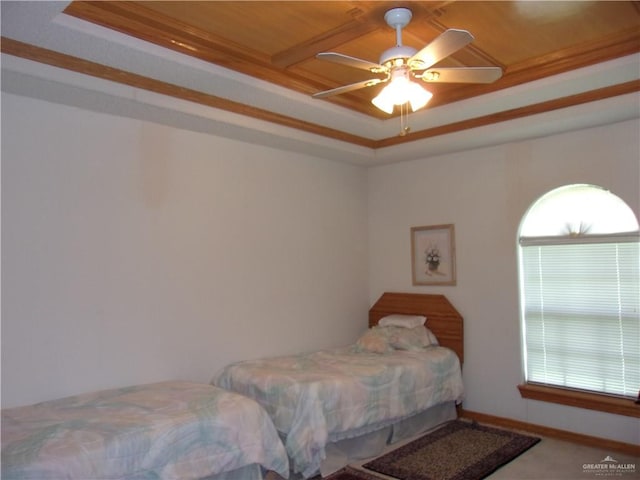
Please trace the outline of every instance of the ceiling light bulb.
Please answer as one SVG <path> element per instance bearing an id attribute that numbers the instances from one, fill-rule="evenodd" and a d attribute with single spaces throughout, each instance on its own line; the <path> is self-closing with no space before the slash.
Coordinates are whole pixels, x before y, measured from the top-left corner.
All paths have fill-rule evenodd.
<path id="1" fill-rule="evenodd" d="M 433 94 L 416 83 L 414 82 L 409 82 L 408 89 L 409 102 L 413 111 L 418 110 L 423 107 L 429 102 L 433 95 Z"/>
<path id="2" fill-rule="evenodd" d="M 394 103 L 391 98 L 387 91 L 387 87 L 385 87 L 377 96 L 372 99 L 372 103 L 378 108 L 388 114 L 392 114 L 394 107 Z"/>
<path id="3" fill-rule="evenodd" d="M 433 71 L 428 71 L 423 74 L 422 78 L 423 80 L 429 82 L 436 81 L 440 78 L 440 73 L 432 70 Z"/>
<path id="4" fill-rule="evenodd" d="M 413 112 L 425 106 L 432 96 L 431 92 L 428 91 L 416 83 L 410 80 L 407 69 L 400 69 L 392 73 L 392 78 L 390 83 L 382 89 L 382 91 L 371 101 L 376 107 L 389 114 L 393 113 L 394 105 L 401 105 L 409 102 Z"/>

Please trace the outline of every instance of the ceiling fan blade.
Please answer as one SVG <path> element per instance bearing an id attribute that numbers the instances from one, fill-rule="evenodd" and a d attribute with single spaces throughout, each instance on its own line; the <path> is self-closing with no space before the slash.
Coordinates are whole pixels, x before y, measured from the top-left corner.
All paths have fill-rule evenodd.
<path id="1" fill-rule="evenodd" d="M 452 29 L 448 29 L 406 61 L 412 70 L 423 70 L 428 68 L 465 46 L 473 41 L 474 37 L 466 30 Z"/>
<path id="2" fill-rule="evenodd" d="M 348 66 L 366 70 L 375 73 L 385 72 L 387 71 L 386 67 L 376 63 L 342 54 L 334 52 L 325 52 L 316 54 L 316 58 L 342 64 Z"/>
<path id="3" fill-rule="evenodd" d="M 336 95 L 371 86 L 387 81 L 387 79 L 371 79 L 347 85 L 324 91 L 316 93 L 311 96 L 314 98 L 322 98 L 330 96 Z"/>
<path id="4" fill-rule="evenodd" d="M 502 69 L 498 67 L 462 67 L 458 68 L 432 68 L 419 75 L 416 75 L 416 78 L 420 78 L 427 83 L 491 83 L 499 79 L 502 75 Z"/>

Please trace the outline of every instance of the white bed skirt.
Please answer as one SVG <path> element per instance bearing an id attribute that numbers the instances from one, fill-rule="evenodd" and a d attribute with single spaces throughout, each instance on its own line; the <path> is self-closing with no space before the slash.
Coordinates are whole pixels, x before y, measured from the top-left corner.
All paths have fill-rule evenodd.
<path id="1" fill-rule="evenodd" d="M 331 441 L 326 447 L 326 457 L 322 462 L 320 468 L 320 474 L 324 477 L 356 461 L 377 456 L 383 453 L 386 446 L 430 430 L 448 421 L 454 420 L 457 416 L 455 402 L 451 401 L 434 406 L 422 412 L 387 426 L 383 426 L 371 431 L 371 426 L 365 434 L 361 428 L 354 432 L 345 432 L 340 435 L 341 439 Z M 290 478 L 301 478 L 294 475 Z"/>
<path id="2" fill-rule="evenodd" d="M 250 464 L 233 470 L 206 477 L 200 480 L 264 480 L 263 470 L 259 464 Z M 276 474 L 275 473 L 274 478 L 283 478 Z"/>

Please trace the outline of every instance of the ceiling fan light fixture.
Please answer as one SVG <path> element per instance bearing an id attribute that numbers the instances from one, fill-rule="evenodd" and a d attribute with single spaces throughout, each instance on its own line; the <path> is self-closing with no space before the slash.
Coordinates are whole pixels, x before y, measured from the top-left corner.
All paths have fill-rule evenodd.
<path id="1" fill-rule="evenodd" d="M 432 82 L 437 81 L 440 77 L 440 73 L 436 71 L 428 71 L 423 74 L 421 78 L 425 81 L 428 82 Z"/>
<path id="2" fill-rule="evenodd" d="M 384 95 L 384 92 L 387 87 L 385 87 L 378 95 L 371 100 L 372 104 L 381 110 L 388 114 L 392 114 L 395 104 L 391 99 L 389 95 Z"/>
<path id="3" fill-rule="evenodd" d="M 378 78 L 345 85 L 313 94 L 315 99 L 349 92 L 381 83 L 388 83 L 371 102 L 375 106 L 388 114 L 392 114 L 396 105 L 400 105 L 400 113 L 403 136 L 408 130 L 404 123 L 410 106 L 412 112 L 421 109 L 430 101 L 432 94 L 421 85 L 425 83 L 491 83 L 502 77 L 502 69 L 498 67 L 437 67 L 436 71 L 432 67 L 473 41 L 474 37 L 466 30 L 449 28 L 441 33 L 434 39 L 418 51 L 413 47 L 402 45 L 402 30 L 412 18 L 412 12 L 406 8 L 393 8 L 386 12 L 384 19 L 388 25 L 396 31 L 396 44 L 382 53 L 378 64 L 365 60 L 334 52 L 320 52 L 315 57 L 371 72 L 385 74 L 386 78 Z"/>
<path id="4" fill-rule="evenodd" d="M 413 111 L 416 111 L 422 108 L 429 102 L 433 95 L 432 93 L 414 82 L 410 82 L 409 89 L 409 102 Z"/>
<path id="5" fill-rule="evenodd" d="M 389 114 L 393 113 L 394 106 L 409 103 L 413 112 L 425 106 L 432 97 L 432 93 L 410 79 L 408 70 L 404 69 L 398 69 L 392 73 L 392 78 L 389 84 L 385 86 L 377 96 L 372 99 L 372 103 L 381 110 Z"/>

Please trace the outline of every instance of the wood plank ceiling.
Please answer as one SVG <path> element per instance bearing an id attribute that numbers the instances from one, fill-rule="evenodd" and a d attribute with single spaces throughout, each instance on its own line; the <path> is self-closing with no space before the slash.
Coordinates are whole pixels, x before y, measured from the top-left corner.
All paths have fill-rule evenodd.
<path id="1" fill-rule="evenodd" d="M 66 8 L 65 13 L 167 48 L 310 95 L 316 92 L 371 78 L 366 71 L 316 59 L 314 54 L 330 50 L 377 63 L 382 52 L 395 44 L 395 32 L 384 22 L 384 14 L 390 7 L 403 6 L 412 9 L 413 18 L 403 32 L 403 44 L 420 49 L 448 28 L 467 29 L 475 38 L 473 43 L 440 62 L 437 66 L 500 66 L 504 77 L 492 84 L 429 84 L 427 88 L 435 94 L 428 107 L 439 106 L 631 54 L 640 51 L 640 1 L 496 1 L 492 2 L 466 1 L 397 2 L 379 1 L 108 1 L 89 2 L 74 1 Z M 389 118 L 369 102 L 382 86 L 374 86 L 320 100 L 331 102 L 377 118 Z"/>

